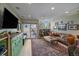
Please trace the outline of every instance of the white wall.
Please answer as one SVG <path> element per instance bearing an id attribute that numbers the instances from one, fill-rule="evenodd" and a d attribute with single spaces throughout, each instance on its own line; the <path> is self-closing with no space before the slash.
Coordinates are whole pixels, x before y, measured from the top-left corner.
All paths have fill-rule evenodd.
<path id="1" fill-rule="evenodd" d="M 4 8 L 4 4 L 0 3 L 0 29 L 1 29 L 3 21 L 3 14 Z"/>
<path id="2" fill-rule="evenodd" d="M 72 21 L 76 24 L 79 24 L 79 14 L 72 14 L 74 15 L 69 15 L 65 16 L 67 15 L 60 17 L 60 19 L 52 20 L 51 23 L 51 30 L 58 32 L 67 33 L 72 34 L 76 35 L 74 34 L 79 34 L 79 30 L 71 30 L 63 31 L 57 30 L 53 30 L 53 26 L 55 25 L 55 22 L 60 22 L 61 21 L 65 22 Z"/>
<path id="3" fill-rule="evenodd" d="M 43 19 L 39 19 L 39 29 L 50 29 L 51 18 L 45 18 Z"/>

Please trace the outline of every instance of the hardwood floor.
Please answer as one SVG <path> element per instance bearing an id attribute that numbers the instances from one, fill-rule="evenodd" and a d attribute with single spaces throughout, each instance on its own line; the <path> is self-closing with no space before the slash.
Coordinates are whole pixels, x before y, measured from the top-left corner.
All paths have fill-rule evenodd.
<path id="1" fill-rule="evenodd" d="M 54 48 L 54 47 L 49 46 L 49 44 L 45 41 L 41 39 L 27 39 L 25 42 L 25 43 L 22 50 L 20 54 L 20 56 L 68 56 L 68 54 L 62 52 L 62 53 L 55 49 Z M 56 48 L 56 47 L 55 46 L 55 48 Z"/>
<path id="2" fill-rule="evenodd" d="M 26 42 L 25 43 L 19 56 L 32 56 L 32 50 L 30 49 L 32 49 L 31 45 L 31 41 L 32 40 L 28 39 L 24 41 Z"/>

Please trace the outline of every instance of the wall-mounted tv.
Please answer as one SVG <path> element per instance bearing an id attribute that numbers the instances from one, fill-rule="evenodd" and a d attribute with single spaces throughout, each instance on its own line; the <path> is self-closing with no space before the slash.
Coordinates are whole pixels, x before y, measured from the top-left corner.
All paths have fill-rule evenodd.
<path id="1" fill-rule="evenodd" d="M 4 8 L 3 17 L 3 23 L 2 27 L 4 30 L 4 28 L 6 29 L 11 28 L 9 29 L 13 28 L 17 28 L 18 22 L 18 20 L 8 9 Z"/>

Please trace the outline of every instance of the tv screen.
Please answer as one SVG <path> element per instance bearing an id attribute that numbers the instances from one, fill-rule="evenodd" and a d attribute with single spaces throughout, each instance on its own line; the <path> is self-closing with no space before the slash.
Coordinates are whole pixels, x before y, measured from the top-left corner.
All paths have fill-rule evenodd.
<path id="1" fill-rule="evenodd" d="M 18 22 L 18 20 L 8 9 L 4 8 L 3 19 L 3 23 L 2 28 L 17 28 Z"/>

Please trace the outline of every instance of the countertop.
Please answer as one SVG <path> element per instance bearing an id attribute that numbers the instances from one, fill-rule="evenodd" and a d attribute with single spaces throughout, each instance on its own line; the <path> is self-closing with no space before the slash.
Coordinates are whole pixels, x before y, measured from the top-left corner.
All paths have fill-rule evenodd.
<path id="1" fill-rule="evenodd" d="M 21 33 L 11 33 L 11 38 L 12 38 L 20 34 Z"/>
<path id="2" fill-rule="evenodd" d="M 11 39 L 17 36 L 18 35 L 22 34 L 22 32 L 17 32 L 19 33 L 15 32 L 14 33 L 10 33 L 10 35 Z M 2 35 L 0 35 L 0 39 L 3 39 L 6 38 Z M 6 35 L 6 37 L 7 37 L 7 36 Z"/>

